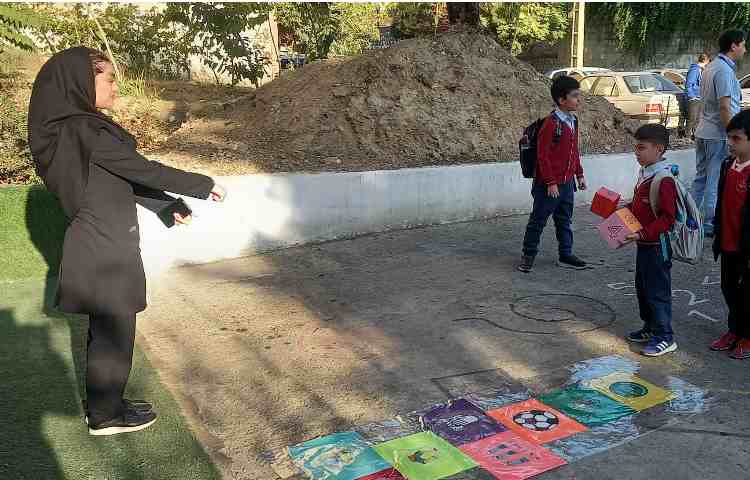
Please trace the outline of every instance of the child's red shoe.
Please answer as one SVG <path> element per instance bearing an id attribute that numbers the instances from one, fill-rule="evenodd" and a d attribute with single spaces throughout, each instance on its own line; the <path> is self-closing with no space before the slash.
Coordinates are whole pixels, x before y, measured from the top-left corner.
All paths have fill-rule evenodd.
<path id="1" fill-rule="evenodd" d="M 724 334 L 710 345 L 710 349 L 715 351 L 719 351 L 732 350 L 740 339 L 738 336 L 730 332 Z"/>
<path id="2" fill-rule="evenodd" d="M 750 340 L 742 338 L 738 341 L 736 346 L 732 352 L 730 353 L 730 357 L 736 359 L 745 359 L 750 358 Z"/>

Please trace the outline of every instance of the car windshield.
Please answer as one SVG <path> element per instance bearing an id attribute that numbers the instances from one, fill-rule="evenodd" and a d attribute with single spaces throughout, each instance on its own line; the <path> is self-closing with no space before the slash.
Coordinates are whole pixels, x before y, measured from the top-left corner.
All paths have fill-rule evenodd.
<path id="1" fill-rule="evenodd" d="M 669 92 L 681 92 L 682 90 L 672 82 L 660 75 L 654 74 L 641 74 L 639 75 L 627 75 L 623 77 L 626 84 L 631 93 Z"/>

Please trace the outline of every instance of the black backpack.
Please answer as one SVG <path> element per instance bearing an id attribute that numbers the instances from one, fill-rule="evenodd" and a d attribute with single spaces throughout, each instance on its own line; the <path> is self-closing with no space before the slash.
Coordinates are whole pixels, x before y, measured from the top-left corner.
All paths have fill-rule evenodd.
<path id="1" fill-rule="evenodd" d="M 524 178 L 534 178 L 537 161 L 537 147 L 538 133 L 547 117 L 536 120 L 526 127 L 519 142 L 519 159 L 521 166 L 522 174 Z M 562 123 L 553 112 L 551 115 L 556 123 L 556 126 L 553 137 L 553 143 L 558 143 L 562 135 Z M 576 122 L 576 130 L 577 128 L 577 120 Z"/>

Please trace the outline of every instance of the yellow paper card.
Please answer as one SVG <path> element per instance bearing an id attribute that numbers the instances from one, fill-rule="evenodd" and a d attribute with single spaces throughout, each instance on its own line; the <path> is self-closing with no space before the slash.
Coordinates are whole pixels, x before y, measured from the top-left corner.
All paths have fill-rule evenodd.
<path id="1" fill-rule="evenodd" d="M 636 410 L 641 411 L 676 398 L 675 394 L 648 382 L 630 373 L 616 372 L 606 376 L 594 379 L 590 381 L 590 386 L 607 396 Z"/>
<path id="2" fill-rule="evenodd" d="M 625 226 L 629 228 L 633 232 L 637 232 L 643 228 L 639 221 L 634 215 L 630 209 L 626 208 L 619 209 L 615 212 L 622 221 Z"/>

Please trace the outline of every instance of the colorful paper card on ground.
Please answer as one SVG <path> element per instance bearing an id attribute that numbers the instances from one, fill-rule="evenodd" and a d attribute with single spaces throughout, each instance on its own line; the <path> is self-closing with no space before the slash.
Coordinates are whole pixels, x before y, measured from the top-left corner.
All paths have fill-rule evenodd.
<path id="1" fill-rule="evenodd" d="M 293 460 L 310 478 L 324 480 L 355 480 L 359 478 L 391 467 L 391 465 L 380 457 L 360 435 L 354 432 L 342 432 L 311 440 L 289 448 L 289 455 Z"/>
<path id="2" fill-rule="evenodd" d="M 475 460 L 483 468 L 493 474 L 496 478 L 504 480 L 523 480 L 566 464 L 565 460 L 557 456 L 540 446 L 525 440 L 513 432 L 508 431 L 481 440 L 464 445 L 459 449 Z"/>
<path id="3" fill-rule="evenodd" d="M 441 480 L 496 480 L 496 477 L 486 470 L 480 467 L 477 467 L 472 469 L 461 472 L 457 474 L 446 477 Z"/>
<path id="4" fill-rule="evenodd" d="M 406 480 L 395 468 L 390 468 L 385 470 L 384 470 L 362 477 L 357 480 Z"/>
<path id="5" fill-rule="evenodd" d="M 637 411 L 630 407 L 614 400 L 593 389 L 589 389 L 577 384 L 540 396 L 539 400 L 543 403 L 554 408 L 580 423 L 589 427 L 597 426 L 612 422 L 624 416 L 631 415 Z"/>
<path id="6" fill-rule="evenodd" d="M 484 438 L 508 430 L 494 419 L 486 415 L 481 409 L 464 399 L 449 401 L 446 405 L 437 407 L 422 415 L 420 420 L 424 428 L 429 430 L 456 446 L 458 446 Z"/>
<path id="7" fill-rule="evenodd" d="M 560 439 L 586 430 L 586 427 L 566 416 L 553 408 L 533 399 L 486 412 L 491 416 L 523 438 L 535 443 L 539 444 Z"/>
<path id="8" fill-rule="evenodd" d="M 393 465 L 402 475 L 411 480 L 435 480 L 459 473 L 477 466 L 476 462 L 449 443 L 431 432 L 421 432 L 416 434 L 386 442 L 375 446 L 374 450 Z"/>
<path id="9" fill-rule="evenodd" d="M 394 439 L 410 435 L 421 431 L 420 424 L 416 421 L 399 417 L 383 421 L 381 422 L 374 422 L 359 426 L 354 429 L 357 433 L 359 433 L 368 441 L 373 444 L 382 443 Z"/>
<path id="10" fill-rule="evenodd" d="M 590 380 L 590 386 L 611 398 L 628 406 L 636 410 L 643 410 L 668 401 L 677 397 L 673 393 L 650 383 L 632 374 L 618 372 L 596 379 Z"/>

